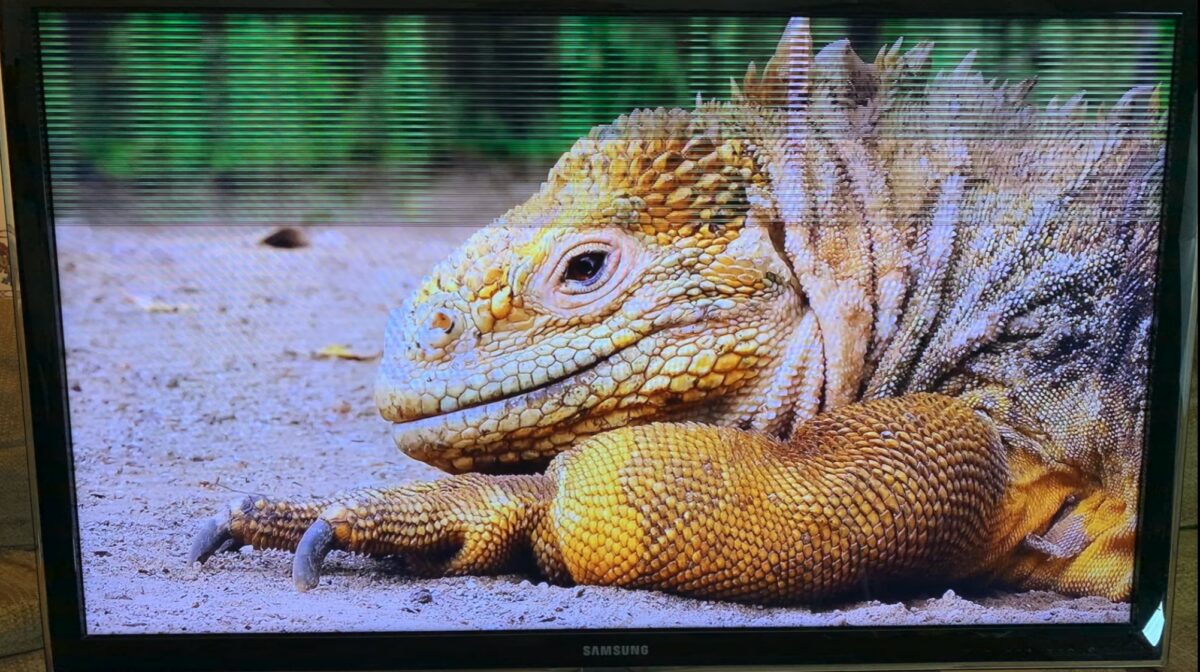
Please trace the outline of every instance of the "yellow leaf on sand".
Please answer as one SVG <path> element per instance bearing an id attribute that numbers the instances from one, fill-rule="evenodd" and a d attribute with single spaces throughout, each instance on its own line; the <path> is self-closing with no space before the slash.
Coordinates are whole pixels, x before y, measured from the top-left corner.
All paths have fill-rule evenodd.
<path id="1" fill-rule="evenodd" d="M 325 347 L 315 352 L 314 357 L 321 359 L 339 359 L 357 361 L 370 361 L 379 358 L 381 353 L 377 351 L 371 352 L 366 352 L 353 350 L 349 346 L 341 344 L 334 344 Z"/>
<path id="2" fill-rule="evenodd" d="M 142 297 L 132 296 L 130 298 L 138 307 L 147 312 L 152 313 L 177 313 L 191 310 L 191 306 L 180 303 L 178 304 L 165 302 L 160 300 Z"/>

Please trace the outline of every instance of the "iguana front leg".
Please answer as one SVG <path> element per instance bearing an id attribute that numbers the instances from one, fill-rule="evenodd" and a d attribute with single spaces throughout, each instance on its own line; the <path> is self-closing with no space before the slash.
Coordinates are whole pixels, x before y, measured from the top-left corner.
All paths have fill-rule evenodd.
<path id="1" fill-rule="evenodd" d="M 774 603 L 819 600 L 861 586 L 935 575 L 944 580 L 972 573 L 983 562 L 992 529 L 991 519 L 1005 490 L 1006 466 L 1000 440 L 991 423 L 960 402 L 939 395 L 914 395 L 847 406 L 809 421 L 786 443 L 756 433 L 694 424 L 653 424 L 601 433 L 553 461 L 545 476 L 465 475 L 411 487 L 361 491 L 331 500 L 300 539 L 298 521 L 323 505 L 271 505 L 238 507 L 224 528 L 239 543 L 299 547 L 293 575 L 301 589 L 315 584 L 319 562 L 330 547 L 380 555 L 416 555 L 428 569 L 447 574 L 494 573 L 518 566 L 530 554 L 542 574 L 555 581 L 655 589 L 699 597 Z"/>
<path id="2" fill-rule="evenodd" d="M 301 502 L 252 496 L 231 503 L 227 512 L 206 521 L 194 539 L 191 554 L 192 562 L 204 562 L 216 552 L 239 546 L 296 551 L 292 577 L 297 588 L 306 591 L 318 584 L 321 560 L 334 548 L 374 556 L 405 555 L 412 570 L 427 576 L 490 574 L 527 568 L 533 529 L 542 519 L 551 497 L 551 481 L 543 475 L 495 476 L 468 474 L 431 482 L 379 489 L 366 488 L 345 492 L 328 499 Z M 558 568 L 548 565 L 540 567 L 543 574 L 555 577 Z M 553 554 L 539 548 L 535 557 L 553 559 Z"/>

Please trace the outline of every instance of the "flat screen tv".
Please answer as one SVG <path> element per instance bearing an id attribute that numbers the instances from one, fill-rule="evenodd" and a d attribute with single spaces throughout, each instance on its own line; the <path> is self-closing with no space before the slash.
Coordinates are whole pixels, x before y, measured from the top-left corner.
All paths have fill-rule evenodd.
<path id="1" fill-rule="evenodd" d="M 17 1 L 4 3 L 4 78 L 51 649 L 55 669 L 341 669 L 772 664 L 905 667 L 1149 663 L 1161 658 L 1168 603 L 1182 350 L 1191 345 L 1181 250 L 1196 237 L 1182 213 L 1196 53 L 1193 10 L 1183 2 L 944 3 L 577 2 L 506 7 L 487 2 L 187 2 Z"/>

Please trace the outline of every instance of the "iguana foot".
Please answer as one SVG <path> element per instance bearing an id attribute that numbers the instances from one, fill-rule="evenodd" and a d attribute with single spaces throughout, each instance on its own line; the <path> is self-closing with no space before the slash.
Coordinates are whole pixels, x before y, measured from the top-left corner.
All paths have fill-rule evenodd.
<path id="1" fill-rule="evenodd" d="M 251 495 L 230 502 L 227 511 L 204 521 L 193 540 L 189 555 L 190 561 L 203 563 L 216 553 L 235 551 L 242 546 L 251 545 L 259 549 L 271 549 L 294 550 L 304 532 L 331 500 L 316 500 L 305 502 L 282 500 L 272 500 L 260 495 Z"/>
<path id="2" fill-rule="evenodd" d="M 1068 595 L 1098 595 L 1117 601 L 1127 601 L 1131 595 L 1137 527 L 1135 508 L 1123 499 L 1098 490 L 1086 496 L 1058 519 L 1044 534 L 1026 536 L 1021 548 L 1017 549 L 1003 578 L 1004 582 L 1030 589 L 1051 590 Z"/>
<path id="3" fill-rule="evenodd" d="M 543 518 L 550 499 L 550 481 L 542 475 L 492 476 L 469 474 L 430 482 L 383 489 L 356 489 L 328 499 L 308 502 L 272 501 L 262 497 L 249 497 L 233 502 L 228 511 L 203 523 L 192 544 L 191 561 L 205 562 L 213 553 L 246 545 L 295 551 L 292 576 L 297 590 L 305 591 L 318 585 L 321 563 L 330 550 L 341 550 L 378 557 L 403 556 L 414 573 L 431 576 L 493 574 L 525 567 L 533 556 L 552 560 L 554 552 L 536 552 L 533 530 Z M 562 573 L 551 562 L 539 562 L 543 573 L 552 577 Z"/>

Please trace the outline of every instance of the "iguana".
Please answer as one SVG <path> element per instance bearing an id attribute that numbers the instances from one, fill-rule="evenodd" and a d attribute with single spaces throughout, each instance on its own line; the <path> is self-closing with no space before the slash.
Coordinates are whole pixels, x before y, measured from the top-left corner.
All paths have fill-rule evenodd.
<path id="1" fill-rule="evenodd" d="M 842 39 L 814 53 L 807 21 L 795 19 L 761 74 L 752 63 L 728 102 L 698 100 L 694 110 L 640 110 L 594 129 L 560 158 L 537 193 L 479 232 L 436 268 L 389 324 L 374 398 L 401 451 L 457 475 L 426 483 L 354 490 L 313 502 L 247 496 L 203 524 L 192 546 L 193 561 L 238 545 L 295 550 L 293 580 L 300 591 L 314 587 L 329 550 L 404 556 L 421 576 L 487 574 L 527 569 L 555 582 L 656 589 L 703 598 L 770 603 L 818 602 L 869 587 L 953 586 L 967 582 L 1125 599 L 1130 596 L 1164 146 L 1163 119 L 1156 91 L 1137 87 L 1107 111 L 1090 111 L 1081 95 L 1037 110 L 1026 100 L 1034 84 L 985 82 L 968 57 L 951 72 L 929 73 L 930 44 L 887 46 L 868 64 Z"/>

